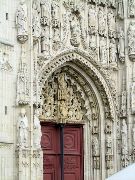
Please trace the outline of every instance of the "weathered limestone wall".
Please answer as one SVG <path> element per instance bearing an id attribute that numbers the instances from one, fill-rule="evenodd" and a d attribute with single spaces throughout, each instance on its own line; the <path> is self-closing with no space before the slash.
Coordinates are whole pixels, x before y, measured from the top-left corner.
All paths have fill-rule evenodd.
<path id="1" fill-rule="evenodd" d="M 114 91 L 110 91 L 111 97 L 116 98 L 115 103 L 117 107 L 114 108 L 117 113 L 116 117 L 106 117 L 105 103 L 102 111 L 103 115 L 108 120 L 110 127 L 117 131 L 113 138 L 111 130 L 106 132 L 105 125 L 100 125 L 99 118 L 96 125 L 94 124 L 95 120 L 91 120 L 94 113 L 87 109 L 89 115 L 88 122 L 90 129 L 86 128 L 88 132 L 84 136 L 96 137 L 90 140 L 89 150 L 92 151 L 92 144 L 96 141 L 101 141 L 100 134 L 104 140 L 102 147 L 104 154 L 100 160 L 97 158 L 96 163 L 101 163 L 107 171 L 102 173 L 102 179 L 134 162 L 135 158 L 135 2 L 131 0 L 119 0 L 115 2 L 115 0 L 78 0 L 74 1 L 62 0 L 58 1 L 54 0 L 35 1 L 29 0 L 24 1 L 14 0 L 4 0 L 0 2 L 0 179 L 4 180 L 27 179 L 42 179 L 42 152 L 39 144 L 41 133 L 38 119 L 40 114 L 36 114 L 33 122 L 33 116 L 35 109 L 42 109 L 43 93 L 42 88 L 48 73 L 53 71 L 54 67 L 53 60 L 56 56 L 60 60 L 54 65 L 60 68 L 63 64 L 60 62 L 64 61 L 69 65 L 66 58 L 74 58 L 74 64 L 80 68 L 80 74 L 86 71 L 91 80 L 96 84 L 98 81 L 88 68 L 85 69 L 80 62 L 84 58 L 88 58 L 91 64 L 92 62 L 96 68 L 95 74 L 100 71 L 106 83 L 111 86 Z M 93 169 L 87 168 L 85 174 L 86 179 L 92 176 L 94 180 L 93 172 L 96 172 L 97 179 L 101 179 L 99 167 L 97 168 L 91 165 Z M 78 52 L 61 59 L 62 55 L 70 52 Z M 26 128 L 24 134 L 19 123 L 23 122 Z M 113 148 L 114 154 L 106 155 L 107 150 Z M 108 157 L 108 165 L 99 162 Z M 100 132 L 90 132 L 97 126 Z M 24 135 L 27 135 L 27 143 L 25 142 Z M 75 75 L 69 68 L 69 74 Z M 21 109 L 27 111 L 20 114 Z M 34 141 L 35 133 L 38 138 Z M 37 171 L 32 169 L 38 167 Z M 100 142 L 98 147 L 101 150 Z M 45 73 L 42 69 L 46 69 Z M 24 122 L 28 120 L 28 124 Z M 90 165 L 86 162 L 86 166 Z M 107 122 L 104 119 L 103 123 Z M 110 164 L 114 161 L 115 164 Z"/>

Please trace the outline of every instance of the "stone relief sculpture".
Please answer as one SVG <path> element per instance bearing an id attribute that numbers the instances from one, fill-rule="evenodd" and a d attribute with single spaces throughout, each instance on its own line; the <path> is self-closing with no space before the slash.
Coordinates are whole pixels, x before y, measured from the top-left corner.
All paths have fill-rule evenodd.
<path id="1" fill-rule="evenodd" d="M 50 5 L 48 1 L 49 0 L 41 0 L 40 4 L 41 6 L 41 25 L 45 26 L 49 26 L 50 22 L 50 15 L 51 11 L 50 13 L 51 9 L 50 11 Z"/>
<path id="2" fill-rule="evenodd" d="M 100 60 L 102 64 L 107 64 L 108 63 L 107 60 L 107 51 L 106 42 L 106 38 L 102 37 L 101 36 L 100 43 L 99 52 L 100 56 Z"/>
<path id="3" fill-rule="evenodd" d="M 120 29 L 118 33 L 118 38 L 119 42 L 118 43 L 118 50 L 119 58 L 122 63 L 125 62 L 125 44 L 124 33 L 122 29 L 120 27 Z"/>
<path id="4" fill-rule="evenodd" d="M 22 108 L 20 114 L 19 119 L 17 125 L 17 133 L 18 131 L 17 138 L 17 144 L 18 148 L 28 148 L 28 137 L 29 131 L 28 120 L 26 114 L 26 110 Z"/>
<path id="5" fill-rule="evenodd" d="M 71 36 L 70 41 L 72 46 L 77 47 L 80 45 L 80 37 L 81 35 L 80 24 L 79 20 L 80 21 L 78 17 L 74 14 L 72 14 L 70 18 L 70 28 Z"/>
<path id="6" fill-rule="evenodd" d="M 127 115 L 127 92 L 126 91 L 122 91 L 121 100 L 121 105 L 120 116 L 122 117 L 126 117 Z"/>
<path id="7" fill-rule="evenodd" d="M 33 32 L 32 30 L 33 34 L 33 38 L 35 42 L 36 41 L 40 38 L 41 34 L 40 18 L 39 14 L 40 12 L 38 8 L 38 4 L 36 3 L 39 3 L 35 0 L 33 2 L 33 17 L 32 21 L 33 27 L 32 28 Z"/>
<path id="8" fill-rule="evenodd" d="M 94 135 L 92 143 L 92 147 L 93 151 L 91 152 L 93 152 L 93 156 L 99 156 L 99 142 L 97 137 L 95 136 Z"/>
<path id="9" fill-rule="evenodd" d="M 88 25 L 89 29 L 88 29 L 90 36 L 92 34 L 96 34 L 97 32 L 97 24 L 96 26 L 97 20 L 97 13 L 94 5 L 89 5 L 88 8 Z"/>
<path id="10" fill-rule="evenodd" d="M 109 61 L 111 65 L 116 66 L 117 66 L 117 58 L 116 54 L 117 52 L 115 39 L 111 39 L 110 41 L 109 52 Z"/>
<path id="11" fill-rule="evenodd" d="M 122 155 L 127 155 L 128 153 L 128 141 L 127 130 L 127 126 L 125 118 L 124 120 L 123 118 L 122 123 L 121 133 L 122 143 Z"/>
<path id="12" fill-rule="evenodd" d="M 41 51 L 45 56 L 49 56 L 50 52 L 50 31 L 49 26 L 46 26 L 42 28 L 41 37 Z"/>
<path id="13" fill-rule="evenodd" d="M 116 26 L 114 13 L 112 9 L 110 11 L 109 9 L 108 16 L 108 25 L 109 37 L 111 38 L 115 38 L 116 36 Z"/>
<path id="14" fill-rule="evenodd" d="M 18 73 L 17 78 L 17 98 L 16 100 L 17 104 L 28 104 L 29 102 L 29 87 L 27 73 L 27 67 L 26 63 L 21 62 L 20 64 Z"/>
<path id="15" fill-rule="evenodd" d="M 26 0 L 21 0 L 18 8 L 16 13 L 16 17 L 17 33 L 17 38 L 20 43 L 25 43 L 28 39 L 28 21 L 27 17 L 28 19 L 27 11 L 27 7 L 25 1 Z"/>
<path id="16" fill-rule="evenodd" d="M 40 143 L 42 134 L 41 131 L 41 127 L 39 119 L 39 111 L 37 110 L 35 110 L 34 119 L 33 127 L 34 125 L 33 129 L 34 127 L 33 136 L 33 144 L 34 148 L 38 149 L 42 148 L 41 147 Z"/>
<path id="17" fill-rule="evenodd" d="M 134 61 L 135 57 L 135 22 L 130 22 L 128 30 L 128 47 L 129 55 L 130 59 Z"/>
<path id="18" fill-rule="evenodd" d="M 92 35 L 91 34 L 89 41 L 89 47 L 94 51 L 96 51 L 97 46 L 96 43 L 97 45 L 96 40 L 96 36 Z"/>
<path id="19" fill-rule="evenodd" d="M 117 11 L 117 15 L 119 19 L 123 19 L 124 17 L 124 7 L 123 0 L 118 0 Z"/>
<path id="20" fill-rule="evenodd" d="M 133 0 L 128 0 L 128 17 L 134 18 L 135 16 L 135 1 Z"/>
<path id="21" fill-rule="evenodd" d="M 99 8 L 98 19 L 99 33 L 99 35 L 107 37 L 106 36 L 106 25 L 107 17 L 105 13 L 105 9 L 102 7 Z"/>

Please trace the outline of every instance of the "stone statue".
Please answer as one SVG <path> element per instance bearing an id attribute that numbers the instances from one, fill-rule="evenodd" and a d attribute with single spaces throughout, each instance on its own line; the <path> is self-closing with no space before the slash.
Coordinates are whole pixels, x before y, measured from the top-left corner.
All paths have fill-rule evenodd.
<path id="1" fill-rule="evenodd" d="M 124 37 L 124 33 L 122 29 L 120 27 L 120 30 L 118 34 L 119 41 L 118 44 L 118 48 L 119 58 L 121 62 L 124 62 L 125 60 L 125 46 Z"/>
<path id="2" fill-rule="evenodd" d="M 106 154 L 108 155 L 112 155 L 112 154 L 113 148 L 112 150 L 113 147 L 112 142 L 112 138 L 111 137 L 107 137 L 106 142 Z"/>
<path id="3" fill-rule="evenodd" d="M 20 41 L 18 42 L 25 43 L 28 39 L 28 21 L 27 17 L 28 19 L 27 11 L 27 7 L 25 3 L 25 0 L 21 0 L 20 3 L 20 4 L 17 10 L 16 14 L 16 18 L 17 32 L 18 30 L 17 35 L 17 39 Z"/>
<path id="4" fill-rule="evenodd" d="M 134 18 L 135 16 L 135 0 L 128 0 L 128 17 Z"/>
<path id="5" fill-rule="evenodd" d="M 121 134 L 122 138 L 122 154 L 125 155 L 128 153 L 128 142 L 127 129 L 127 125 L 125 119 L 123 119 L 122 124 Z"/>
<path id="6" fill-rule="evenodd" d="M 115 18 L 113 10 L 110 10 L 108 14 L 108 23 L 109 33 L 109 37 L 113 38 L 114 37 L 115 39 L 116 35 L 116 27 Z"/>
<path id="7" fill-rule="evenodd" d="M 28 146 L 28 135 L 29 131 L 27 130 L 29 130 L 28 125 L 28 120 L 27 118 L 25 109 L 22 108 L 20 114 L 17 126 L 18 135 L 17 140 L 18 138 L 18 142 L 17 146 L 20 148 L 27 148 Z"/>
<path id="8" fill-rule="evenodd" d="M 88 23 L 89 31 L 88 29 L 89 33 L 90 34 L 95 34 L 97 31 L 96 23 L 97 19 L 97 13 L 94 5 L 90 5 L 88 11 Z"/>
<path id="9" fill-rule="evenodd" d="M 33 27 L 32 28 L 33 32 L 32 30 L 33 34 L 33 38 L 35 42 L 36 41 L 40 38 L 41 34 L 40 18 L 39 15 L 40 11 L 39 13 L 38 5 L 36 0 L 34 0 L 33 3 L 33 16 L 32 21 Z"/>
<path id="10" fill-rule="evenodd" d="M 58 2 L 53 1 L 52 4 L 51 12 L 52 16 L 53 29 L 54 28 L 60 28 L 60 7 Z"/>
<path id="11" fill-rule="evenodd" d="M 96 36 L 92 35 L 91 34 L 89 41 L 89 47 L 94 51 L 95 51 L 97 46 L 96 45 Z"/>
<path id="12" fill-rule="evenodd" d="M 35 148 L 41 148 L 41 147 L 40 143 L 42 134 L 41 131 L 41 127 L 39 119 L 39 111 L 37 110 L 35 110 L 34 119 L 34 124 L 33 122 L 34 127 L 33 134 L 33 144 Z"/>
<path id="13" fill-rule="evenodd" d="M 41 37 L 41 52 L 45 54 L 47 57 L 50 53 L 50 31 L 49 26 L 44 26 L 46 27 L 42 28 Z"/>
<path id="14" fill-rule="evenodd" d="M 51 12 L 50 11 L 50 7 L 48 1 L 49 0 L 41 0 L 40 5 L 41 3 L 41 24 L 44 26 L 49 26 L 50 22 L 49 23 L 50 19 L 50 16 Z"/>
<path id="15" fill-rule="evenodd" d="M 58 51 L 60 49 L 61 45 L 61 40 L 60 33 L 60 29 L 58 28 L 54 28 L 53 31 L 53 43 L 52 47 L 54 51 Z"/>
<path id="16" fill-rule="evenodd" d="M 107 51 L 106 42 L 106 38 L 102 37 L 101 37 L 99 50 L 100 60 L 102 64 L 107 64 Z"/>
<path id="17" fill-rule="evenodd" d="M 105 36 L 106 38 L 106 24 L 107 18 L 105 12 L 104 14 L 105 11 L 103 7 L 101 7 L 99 8 L 98 19 L 99 29 L 99 33 L 101 36 Z"/>
<path id="18" fill-rule="evenodd" d="M 17 77 L 17 101 L 16 99 L 18 105 L 19 104 L 28 104 L 29 102 L 29 89 L 28 84 L 27 69 L 27 65 L 25 63 L 21 62 L 20 65 Z"/>
<path id="19" fill-rule="evenodd" d="M 96 136 L 93 137 L 92 145 L 93 149 L 92 147 L 93 156 L 99 156 L 99 142 Z"/>
<path id="20" fill-rule="evenodd" d="M 119 19 L 123 19 L 124 17 L 124 7 L 123 0 L 118 0 L 117 10 L 117 14 Z"/>
<path id="21" fill-rule="evenodd" d="M 129 56 L 132 60 L 135 59 L 135 22 L 130 22 L 128 30 L 128 42 Z"/>
<path id="22" fill-rule="evenodd" d="M 72 15 L 71 17 L 70 24 L 71 37 L 70 41 L 72 46 L 73 45 L 74 47 L 78 47 L 80 44 L 80 35 L 81 37 L 80 23 L 78 17 L 76 15 Z"/>
<path id="23" fill-rule="evenodd" d="M 115 39 L 111 39 L 110 41 L 109 52 L 109 62 L 112 64 L 116 64 L 117 66 L 117 58 L 116 54 L 117 52 Z"/>

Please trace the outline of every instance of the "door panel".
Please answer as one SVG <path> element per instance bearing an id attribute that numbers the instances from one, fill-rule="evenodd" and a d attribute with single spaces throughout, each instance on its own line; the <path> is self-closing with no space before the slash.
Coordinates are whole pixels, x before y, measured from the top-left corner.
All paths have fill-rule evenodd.
<path id="1" fill-rule="evenodd" d="M 64 128 L 64 180 L 83 180 L 83 159 L 82 132 L 82 127 L 78 127 L 68 126 L 66 125 Z M 60 160 L 61 162 L 60 149 L 60 128 L 57 126 L 51 125 L 47 126 L 43 125 L 42 128 L 42 134 L 41 143 L 43 151 L 44 179 L 45 180 L 61 180 L 61 167 Z"/>

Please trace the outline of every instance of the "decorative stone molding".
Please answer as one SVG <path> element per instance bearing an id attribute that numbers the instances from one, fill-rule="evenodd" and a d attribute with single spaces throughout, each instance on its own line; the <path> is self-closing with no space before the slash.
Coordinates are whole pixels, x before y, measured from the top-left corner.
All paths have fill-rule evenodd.
<path id="1" fill-rule="evenodd" d="M 53 59 L 53 60 L 43 67 L 39 75 L 40 84 L 42 84 L 41 88 L 48 78 L 55 70 L 57 68 L 63 65 L 67 62 L 71 62 L 77 64 L 77 65 L 81 64 L 81 68 L 84 68 L 84 70 L 87 66 L 89 69 L 90 76 L 94 81 L 95 83 L 99 88 L 101 95 L 103 94 L 105 97 L 102 98 L 106 101 L 110 101 L 108 103 L 110 110 L 110 114 L 111 118 L 115 119 L 116 115 L 115 112 L 114 108 L 115 110 L 113 99 L 113 97 L 116 101 L 116 96 L 113 85 L 112 87 L 112 84 L 110 88 L 110 85 L 112 81 L 111 82 L 108 76 L 106 80 L 105 74 L 103 74 L 102 68 L 99 68 L 99 66 L 97 62 L 93 60 L 94 59 L 90 56 L 86 56 L 88 55 L 84 53 L 83 54 L 78 51 L 70 51 L 66 53 L 64 53 Z M 113 87 L 113 89 L 114 90 L 110 89 Z M 111 94 L 112 91 L 112 96 Z"/>

